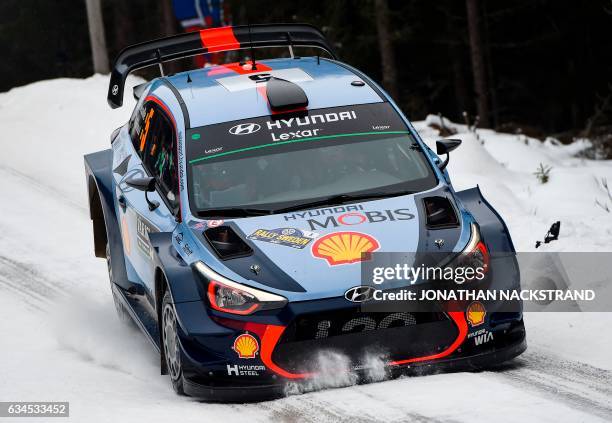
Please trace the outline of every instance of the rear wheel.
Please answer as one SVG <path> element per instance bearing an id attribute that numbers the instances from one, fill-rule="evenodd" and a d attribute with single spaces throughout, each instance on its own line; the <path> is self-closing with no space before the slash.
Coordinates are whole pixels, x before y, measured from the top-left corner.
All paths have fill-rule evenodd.
<path id="1" fill-rule="evenodd" d="M 178 395 L 184 395 L 183 380 L 183 375 L 181 357 L 181 352 L 178 337 L 176 314 L 171 298 L 170 293 L 166 291 L 163 298 L 162 305 L 162 320 L 161 329 L 163 340 L 162 339 L 166 364 L 173 388 Z"/>

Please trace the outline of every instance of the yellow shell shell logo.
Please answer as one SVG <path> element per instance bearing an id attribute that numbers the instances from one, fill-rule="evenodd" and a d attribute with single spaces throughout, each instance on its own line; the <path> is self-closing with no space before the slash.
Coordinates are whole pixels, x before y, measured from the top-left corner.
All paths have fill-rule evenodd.
<path id="1" fill-rule="evenodd" d="M 467 309 L 467 319 L 472 327 L 480 325 L 485 322 L 486 311 L 484 306 L 481 302 L 475 301 L 470 304 Z"/>
<path id="2" fill-rule="evenodd" d="M 357 232 L 336 232 L 324 236 L 317 240 L 312 247 L 312 253 L 314 257 L 325 259 L 329 265 L 335 265 L 355 263 L 362 261 L 362 254 L 375 251 L 380 248 L 380 244 L 376 239 L 369 235 Z"/>
<path id="3" fill-rule="evenodd" d="M 232 349 L 237 353 L 239 358 L 249 359 L 254 358 L 259 350 L 259 346 L 258 342 L 255 337 L 249 334 L 240 334 L 235 340 Z"/>

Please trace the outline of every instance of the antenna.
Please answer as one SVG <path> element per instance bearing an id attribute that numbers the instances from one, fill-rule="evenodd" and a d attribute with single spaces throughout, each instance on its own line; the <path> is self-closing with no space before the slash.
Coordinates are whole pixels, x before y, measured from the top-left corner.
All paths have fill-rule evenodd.
<path id="1" fill-rule="evenodd" d="M 293 59 L 295 58 L 293 49 L 291 36 L 289 32 L 286 32 L 286 36 L 288 44 L 289 51 L 291 59 Z"/>
<path id="2" fill-rule="evenodd" d="M 162 62 L 160 51 L 158 48 L 156 51 L 156 57 L 158 61 L 159 69 L 162 77 L 166 76 L 165 75 L 163 67 Z"/>
<path id="3" fill-rule="evenodd" d="M 251 31 L 251 26 L 249 22 L 248 27 L 249 41 L 250 45 L 250 49 L 252 65 L 252 70 L 257 70 L 255 59 L 254 47 L 253 47 Z"/>

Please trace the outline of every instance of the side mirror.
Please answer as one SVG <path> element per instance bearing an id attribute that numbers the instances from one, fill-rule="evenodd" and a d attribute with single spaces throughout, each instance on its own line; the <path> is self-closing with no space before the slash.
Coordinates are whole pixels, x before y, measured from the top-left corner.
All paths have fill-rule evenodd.
<path id="1" fill-rule="evenodd" d="M 445 169 L 449 162 L 449 153 L 461 145 L 462 140 L 458 139 L 444 139 L 436 141 L 436 153 L 439 155 L 446 154 L 447 156 L 444 162 L 438 165 L 441 171 Z"/>
<path id="2" fill-rule="evenodd" d="M 143 178 L 129 178 L 125 181 L 127 185 L 135 189 L 145 192 L 145 199 L 147 202 L 150 211 L 152 211 L 159 207 L 160 203 L 156 201 L 149 200 L 148 196 L 148 192 L 154 192 L 156 188 L 155 185 L 155 178 L 151 177 L 145 177 Z"/>
<path id="3" fill-rule="evenodd" d="M 133 188 L 138 190 L 147 192 L 151 192 L 155 191 L 155 180 L 153 177 L 149 177 L 139 178 L 133 177 L 129 178 L 125 181 L 127 185 Z"/>

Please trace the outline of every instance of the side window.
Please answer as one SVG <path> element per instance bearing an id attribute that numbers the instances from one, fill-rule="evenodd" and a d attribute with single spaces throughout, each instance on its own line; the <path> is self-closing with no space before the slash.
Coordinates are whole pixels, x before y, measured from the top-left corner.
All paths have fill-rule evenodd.
<path id="1" fill-rule="evenodd" d="M 134 148 L 142 160 L 144 161 L 144 152 L 150 139 L 151 134 L 154 132 L 154 127 L 157 121 L 157 115 L 158 113 L 155 107 L 150 103 L 138 110 L 133 118 L 130 130 L 130 134 Z"/>
<path id="2" fill-rule="evenodd" d="M 172 206 L 176 207 L 176 203 L 178 199 L 178 170 L 175 141 L 175 132 L 173 126 L 163 112 L 156 105 L 149 105 L 145 108 L 145 112 L 144 126 L 140 133 L 138 140 L 139 144 L 137 150 L 141 156 L 144 166 L 150 174 L 156 178 L 163 194 Z"/>

